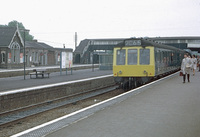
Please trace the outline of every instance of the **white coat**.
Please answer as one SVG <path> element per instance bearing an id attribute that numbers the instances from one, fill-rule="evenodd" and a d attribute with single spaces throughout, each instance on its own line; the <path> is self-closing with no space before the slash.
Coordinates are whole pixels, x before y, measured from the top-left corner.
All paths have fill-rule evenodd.
<path id="1" fill-rule="evenodd" d="M 186 75 L 186 67 L 189 68 L 191 68 L 192 67 L 192 63 L 191 59 L 187 57 L 188 58 L 185 58 L 182 60 L 181 69 L 184 75 L 185 73 Z M 190 70 L 191 69 L 189 69 L 189 70 Z"/>
<path id="2" fill-rule="evenodd" d="M 196 58 L 192 58 L 192 68 L 196 70 L 197 66 L 197 59 Z"/>

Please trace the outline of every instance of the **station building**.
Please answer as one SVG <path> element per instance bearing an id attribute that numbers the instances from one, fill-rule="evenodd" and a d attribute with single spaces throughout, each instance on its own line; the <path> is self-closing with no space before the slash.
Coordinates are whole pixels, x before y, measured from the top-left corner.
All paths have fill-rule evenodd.
<path id="1" fill-rule="evenodd" d="M 51 46 L 45 43 L 39 42 L 36 41 L 38 40 L 34 40 L 32 41 L 28 41 L 25 43 L 26 49 L 26 58 L 25 56 L 26 62 L 26 66 L 48 66 L 59 65 L 60 63 L 60 52 L 73 52 L 73 49 L 67 48 L 54 48 Z"/>
<path id="2" fill-rule="evenodd" d="M 20 34 L 19 29 L 14 27 L 0 27 L 0 68 L 10 69 L 15 68 L 21 68 L 23 67 L 24 59 L 24 41 Z M 63 51 L 69 52 L 73 52 L 73 49 L 67 48 L 54 48 L 46 43 L 38 42 L 35 40 L 31 41 L 26 41 L 25 44 L 25 63 L 27 67 L 36 66 L 43 66 L 56 65 L 60 64 L 60 52 Z"/>

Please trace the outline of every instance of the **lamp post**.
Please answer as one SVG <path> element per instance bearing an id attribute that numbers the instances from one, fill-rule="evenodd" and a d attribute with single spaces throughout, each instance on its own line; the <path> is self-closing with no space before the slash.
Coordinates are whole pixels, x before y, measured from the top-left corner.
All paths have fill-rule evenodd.
<path id="1" fill-rule="evenodd" d="M 25 38 L 25 32 L 29 32 L 30 30 L 25 29 L 21 29 L 19 30 L 24 32 L 24 50 L 23 48 L 24 53 L 23 52 L 24 56 L 23 54 L 24 57 L 23 57 L 24 71 L 24 81 L 26 78 L 25 79 L 26 72 L 25 68 L 26 66 L 25 62 L 26 64 L 25 59 L 26 55 L 25 54 L 26 54 L 25 49 L 25 40 L 26 36 Z"/>

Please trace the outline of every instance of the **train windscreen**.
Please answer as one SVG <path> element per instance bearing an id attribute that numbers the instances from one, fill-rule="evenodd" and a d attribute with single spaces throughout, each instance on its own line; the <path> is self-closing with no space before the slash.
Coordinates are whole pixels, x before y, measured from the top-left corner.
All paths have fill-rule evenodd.
<path id="1" fill-rule="evenodd" d="M 137 61 L 138 55 L 137 49 L 128 49 L 128 65 L 137 65 Z"/>
<path id="2" fill-rule="evenodd" d="M 120 49 L 122 50 L 117 50 L 117 60 L 116 64 L 119 65 L 125 65 L 125 60 L 126 56 L 125 52 L 126 54 L 125 49 Z"/>

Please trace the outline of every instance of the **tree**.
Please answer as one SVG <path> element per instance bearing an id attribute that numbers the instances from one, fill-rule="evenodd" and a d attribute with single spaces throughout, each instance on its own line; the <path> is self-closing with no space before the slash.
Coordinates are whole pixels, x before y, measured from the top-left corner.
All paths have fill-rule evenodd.
<path id="1" fill-rule="evenodd" d="M 22 23 L 15 20 L 12 21 L 7 24 L 9 25 L 0 25 L 2 26 L 15 27 L 17 26 L 18 23 L 18 28 L 21 29 L 25 29 L 24 25 Z M 34 36 L 30 35 L 29 32 L 25 31 L 25 40 L 28 41 L 32 41 L 34 38 Z M 20 31 L 20 33 L 22 37 L 23 39 L 24 37 L 24 32 L 22 31 Z"/>

